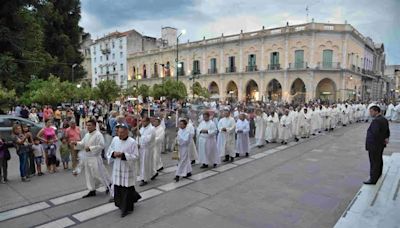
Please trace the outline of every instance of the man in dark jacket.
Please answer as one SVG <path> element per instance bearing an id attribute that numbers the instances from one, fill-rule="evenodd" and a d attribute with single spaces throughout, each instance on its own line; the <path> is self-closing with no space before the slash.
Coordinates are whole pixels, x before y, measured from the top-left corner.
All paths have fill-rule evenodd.
<path id="1" fill-rule="evenodd" d="M 382 155 L 384 149 L 388 143 L 390 135 L 389 125 L 387 119 L 381 115 L 381 109 L 377 106 L 372 106 L 369 110 L 370 114 L 373 119 L 367 131 L 366 142 L 366 149 L 369 153 L 370 167 L 370 179 L 363 184 L 375 185 L 378 180 L 382 174 L 383 164 L 383 160 Z"/>

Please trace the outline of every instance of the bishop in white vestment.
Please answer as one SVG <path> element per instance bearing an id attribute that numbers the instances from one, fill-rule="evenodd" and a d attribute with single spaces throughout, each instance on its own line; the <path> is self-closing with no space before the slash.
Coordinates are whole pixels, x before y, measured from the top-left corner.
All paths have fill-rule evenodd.
<path id="1" fill-rule="evenodd" d="M 188 127 L 188 122 L 184 119 L 183 119 L 179 121 L 179 128 L 177 136 L 178 149 L 179 153 L 179 157 L 178 168 L 177 166 L 175 181 L 178 182 L 180 177 L 190 177 L 191 175 L 192 169 L 190 157 L 190 150 L 191 144 L 193 141 L 193 132 Z"/>
<path id="2" fill-rule="evenodd" d="M 289 118 L 287 109 L 286 111 L 285 109 L 285 114 L 281 117 L 280 121 L 279 130 L 279 139 L 280 139 L 282 144 L 287 144 L 288 140 L 292 137 L 291 134 L 291 118 Z"/>
<path id="3" fill-rule="evenodd" d="M 155 130 L 155 142 L 154 161 L 154 168 L 156 171 L 157 172 L 163 170 L 163 164 L 161 158 L 161 153 L 163 152 L 165 135 L 165 129 L 161 124 L 161 120 L 157 118 L 156 117 L 153 121 L 153 124 L 152 124 Z"/>

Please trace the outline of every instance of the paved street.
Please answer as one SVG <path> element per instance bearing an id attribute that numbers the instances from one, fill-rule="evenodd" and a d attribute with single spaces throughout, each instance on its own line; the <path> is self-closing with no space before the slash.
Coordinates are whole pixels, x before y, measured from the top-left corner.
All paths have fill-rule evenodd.
<path id="1" fill-rule="evenodd" d="M 319 135 L 315 137 L 285 146 L 273 144 L 261 149 L 253 149 L 251 157 L 238 160 L 231 164 L 223 164 L 216 169 L 202 170 L 196 165 L 191 178 L 175 184 L 173 180 L 176 161 L 169 160 L 169 155 L 164 155 L 163 159 L 170 168 L 165 169 L 158 179 L 144 188 L 138 187 L 143 197 L 142 201 L 135 205 L 135 212 L 122 220 L 113 204 L 107 203 L 108 197 L 100 192 L 97 197 L 86 199 L 79 198 L 86 192 L 84 176 L 74 177 L 69 172 L 61 171 L 57 174 L 34 177 L 30 183 L 21 183 L 19 179 L 16 158 L 10 163 L 10 182 L 6 185 L 0 185 L 0 227 L 30 227 L 40 225 L 44 227 L 64 227 L 68 226 L 87 227 L 146 227 L 150 228 L 227 227 L 333 227 L 368 175 L 369 166 L 367 153 L 364 149 L 364 140 L 367 124 L 355 124 L 335 130 L 333 133 Z M 400 124 L 391 124 L 392 134 L 391 142 L 385 153 L 400 152 Z"/>

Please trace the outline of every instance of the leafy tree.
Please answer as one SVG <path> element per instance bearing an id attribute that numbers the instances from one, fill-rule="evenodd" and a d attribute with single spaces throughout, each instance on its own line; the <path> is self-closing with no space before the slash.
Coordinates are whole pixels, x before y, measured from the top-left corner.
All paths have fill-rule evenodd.
<path id="1" fill-rule="evenodd" d="M 106 80 L 99 83 L 98 83 L 97 87 L 93 89 L 94 94 L 95 98 L 103 99 L 107 103 L 115 99 L 119 96 L 120 91 L 120 87 L 117 85 L 115 81 L 111 80 Z"/>
<path id="2" fill-rule="evenodd" d="M 11 105 L 15 102 L 15 94 L 16 96 L 15 90 L 9 90 L 5 88 L 4 89 L 0 83 L 0 113 L 4 112 L 1 110 L 5 109 Z"/>
<path id="3" fill-rule="evenodd" d="M 165 97 L 168 99 L 183 99 L 187 97 L 187 92 L 186 87 L 182 81 L 178 81 L 169 79 L 162 83 L 153 85 L 152 92 L 152 96 L 157 99 L 161 97 Z"/>
<path id="4" fill-rule="evenodd" d="M 143 84 L 139 86 L 138 91 L 138 95 L 140 95 L 144 98 L 149 97 L 150 95 L 150 88 L 151 90 L 150 86 Z"/>
<path id="5" fill-rule="evenodd" d="M 200 83 L 199 82 L 195 82 L 192 87 L 192 91 L 194 95 L 200 96 L 205 98 L 209 98 L 210 96 L 210 94 L 206 88 L 202 87 Z"/>

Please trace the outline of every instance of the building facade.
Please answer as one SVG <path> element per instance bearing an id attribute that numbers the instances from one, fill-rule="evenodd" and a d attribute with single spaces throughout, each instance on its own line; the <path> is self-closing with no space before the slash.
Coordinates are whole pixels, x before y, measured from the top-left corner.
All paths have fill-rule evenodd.
<path id="1" fill-rule="evenodd" d="M 133 29 L 125 32 L 120 32 L 116 31 L 94 41 L 90 47 L 91 55 L 92 77 L 91 83 L 94 88 L 100 81 L 107 80 L 113 80 L 122 88 L 127 88 L 129 78 L 127 62 L 127 56 L 149 50 L 153 50 L 168 46 L 176 43 L 176 29 L 169 27 L 164 27 L 161 32 L 163 36 L 159 39 L 152 37 L 143 35 Z"/>
<path id="2" fill-rule="evenodd" d="M 351 24 L 328 24 L 311 22 L 311 23 L 268 29 L 263 29 L 258 31 L 227 36 L 222 35 L 215 38 L 179 44 L 178 49 L 178 64 L 175 64 L 177 53 L 176 46 L 161 47 L 157 49 L 134 53 L 128 56 L 128 75 L 130 86 L 146 84 L 151 86 L 169 77 L 175 78 L 177 73 L 179 80 L 185 83 L 188 93 L 191 94 L 191 87 L 194 81 L 198 81 L 202 86 L 207 88 L 214 99 L 222 99 L 290 101 L 295 100 L 303 101 L 317 99 L 334 101 L 341 100 L 358 100 L 377 99 L 383 97 L 385 83 L 383 76 L 385 57 L 383 44 L 375 44 L 370 38 L 362 36 Z"/>
<path id="3" fill-rule="evenodd" d="M 90 45 L 91 46 L 93 42 L 93 40 L 91 39 L 91 35 L 88 33 L 83 33 L 81 34 L 80 45 L 80 51 L 83 57 L 82 66 L 84 69 L 86 73 L 84 78 L 82 78 L 82 81 L 91 85 L 92 77 L 91 55 Z"/>
<path id="4" fill-rule="evenodd" d="M 390 81 L 388 91 L 389 89 L 390 97 L 393 99 L 400 100 L 400 65 L 387 65 L 385 68 L 385 77 L 389 79 Z"/>

